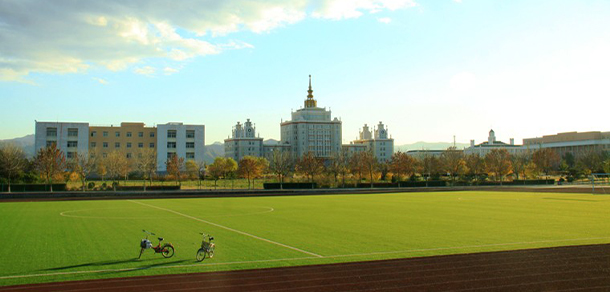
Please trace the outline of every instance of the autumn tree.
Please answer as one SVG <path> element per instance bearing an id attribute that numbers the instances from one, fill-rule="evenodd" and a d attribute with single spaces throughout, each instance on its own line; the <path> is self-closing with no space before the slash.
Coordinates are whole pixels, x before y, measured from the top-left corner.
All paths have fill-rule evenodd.
<path id="1" fill-rule="evenodd" d="M 453 183 L 455 176 L 463 175 L 466 171 L 466 164 L 463 151 L 457 150 L 457 148 L 452 146 L 442 153 L 440 158 L 440 162 L 442 167 L 444 171 L 448 173 L 451 177 Z"/>
<path id="2" fill-rule="evenodd" d="M 362 166 L 361 160 L 362 154 L 364 152 L 355 152 L 350 156 L 348 165 L 350 173 L 354 176 L 358 175 L 358 183 L 362 182 L 362 178 L 364 170 Z"/>
<path id="3" fill-rule="evenodd" d="M 321 173 L 323 169 L 323 164 L 322 160 L 314 156 L 313 152 L 308 152 L 298 159 L 296 163 L 295 169 L 297 173 L 304 175 L 308 177 L 310 182 L 313 183 L 314 181 L 314 176 Z"/>
<path id="4" fill-rule="evenodd" d="M 416 159 L 411 156 L 399 151 L 393 154 L 389 166 L 392 173 L 400 180 L 404 177 L 405 179 L 411 176 L 415 173 L 417 163 Z"/>
<path id="5" fill-rule="evenodd" d="M 535 165 L 537 170 L 543 173 L 546 177 L 552 171 L 558 168 L 560 159 L 556 152 L 549 148 L 540 148 L 534 152 L 532 156 L 532 160 Z"/>
<path id="6" fill-rule="evenodd" d="M 52 187 L 54 178 L 59 176 L 61 177 L 66 169 L 67 164 L 65 156 L 63 152 L 57 148 L 55 142 L 49 146 L 45 148 L 41 148 L 38 152 L 35 158 L 35 167 L 41 176 L 50 187 L 50 192 L 54 191 Z"/>
<path id="7" fill-rule="evenodd" d="M 233 173 L 237 170 L 237 163 L 231 158 L 220 157 L 216 157 L 212 164 L 208 165 L 207 170 L 208 175 L 214 179 L 215 187 L 217 186 L 217 180 L 221 178 L 225 179 L 231 177 Z"/>
<path id="8" fill-rule="evenodd" d="M 439 177 L 441 170 L 441 166 L 440 159 L 433 155 L 425 154 L 419 159 L 418 166 L 419 164 L 419 171 L 423 176 L 428 177 Z M 428 186 L 427 183 L 428 180 L 426 178 L 426 186 Z"/>
<path id="9" fill-rule="evenodd" d="M 0 150 L 0 171 L 5 174 L 8 179 L 8 192 L 11 193 L 11 179 L 17 175 L 22 172 L 28 163 L 27 159 L 23 150 L 15 145 L 9 144 L 3 146 Z"/>
<path id="10" fill-rule="evenodd" d="M 188 160 L 186 163 L 186 169 L 189 174 L 192 178 L 197 178 L 198 182 L 198 187 L 200 190 L 201 186 L 201 179 L 205 176 L 206 172 L 206 165 L 205 161 Z"/>
<path id="11" fill-rule="evenodd" d="M 68 163 L 68 167 L 72 173 L 77 174 L 81 182 L 82 186 L 82 191 L 86 191 L 86 183 L 87 179 L 90 175 L 90 174 L 94 172 L 96 168 L 96 156 L 94 151 L 90 151 L 89 153 L 84 152 L 82 153 L 77 153 L 74 157 L 70 159 Z"/>
<path id="12" fill-rule="evenodd" d="M 152 186 L 152 179 L 156 172 L 157 168 L 157 161 L 156 152 L 154 148 L 142 148 L 138 151 L 135 163 L 135 167 L 142 176 L 143 182 L 143 188 L 146 192 L 146 180 L 149 180 L 149 185 Z"/>
<path id="13" fill-rule="evenodd" d="M 340 151 L 333 153 L 332 157 L 328 160 L 327 170 L 329 174 L 333 176 L 335 184 L 336 186 L 338 183 L 338 178 L 340 174 L 342 177 L 342 185 L 345 186 L 345 177 L 348 173 L 349 161 L 349 153 L 347 149 L 343 148 Z"/>
<path id="14" fill-rule="evenodd" d="M 479 176 L 485 172 L 485 164 L 484 160 L 480 155 L 475 153 L 476 154 L 471 154 L 466 156 L 465 160 L 465 164 L 467 169 L 467 174 L 472 177 L 474 177 L 475 182 L 479 182 Z"/>
<path id="15" fill-rule="evenodd" d="M 262 157 L 245 156 L 239 161 L 238 168 L 238 174 L 239 176 L 248 180 L 248 189 L 252 188 L 251 187 L 251 180 L 261 176 L 264 172 L 268 166 L 268 161 Z"/>
<path id="16" fill-rule="evenodd" d="M 373 187 L 374 179 L 374 175 L 377 171 L 379 167 L 379 163 L 377 159 L 371 150 L 368 151 L 365 151 L 361 152 L 359 162 L 360 163 L 364 173 L 367 173 L 369 176 L 371 189 Z"/>
<path id="17" fill-rule="evenodd" d="M 280 184 L 280 189 L 283 189 L 283 185 L 284 179 L 287 175 L 289 175 L 293 168 L 293 163 L 291 155 L 288 151 L 284 151 L 277 149 L 273 149 L 271 156 L 271 160 L 269 164 L 269 168 L 270 172 L 277 176 L 278 180 Z"/>
<path id="18" fill-rule="evenodd" d="M 592 173 L 600 171 L 603 167 L 602 166 L 603 161 L 602 156 L 603 155 L 601 151 L 597 149 L 588 149 L 578 153 L 577 161 L 577 167 L 583 174 L 588 175 Z"/>
<path id="19" fill-rule="evenodd" d="M 525 179 L 526 177 L 526 172 L 528 164 L 531 162 L 531 154 L 527 151 L 522 151 L 511 155 L 511 161 L 513 169 L 513 173 L 516 175 L 516 179 L 520 179 L 520 175 L 521 175 L 521 179 Z"/>
<path id="20" fill-rule="evenodd" d="M 173 177 L 176 182 L 177 185 L 181 186 L 181 182 L 184 170 L 185 170 L 185 165 L 184 158 L 182 157 L 178 157 L 178 155 L 174 154 L 169 157 L 166 162 L 166 169 L 168 174 L 172 177 Z"/>
<path id="21" fill-rule="evenodd" d="M 108 174 L 113 181 L 112 185 L 114 191 L 116 191 L 116 187 L 120 178 L 123 177 L 126 179 L 131 167 L 130 162 L 122 151 L 115 150 L 115 151 L 110 152 L 105 160 L 105 165 Z"/>
<path id="22" fill-rule="evenodd" d="M 488 173 L 493 175 L 495 179 L 500 181 L 501 184 L 505 176 L 511 173 L 512 169 L 512 166 L 509 152 L 505 149 L 493 149 L 486 154 L 484 159 L 485 163 L 485 167 Z"/>

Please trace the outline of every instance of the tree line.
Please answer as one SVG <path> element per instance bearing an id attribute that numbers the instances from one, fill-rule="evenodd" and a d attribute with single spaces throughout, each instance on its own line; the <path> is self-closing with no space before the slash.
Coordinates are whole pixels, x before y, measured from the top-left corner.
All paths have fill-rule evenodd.
<path id="1" fill-rule="evenodd" d="M 246 156 L 237 161 L 230 158 L 218 157 L 209 165 L 202 161 L 189 160 L 173 155 L 166 160 L 166 175 L 157 174 L 157 155 L 154 149 L 144 148 L 132 155 L 121 151 L 114 151 L 101 156 L 94 152 L 79 153 L 69 158 L 53 144 L 39 150 L 34 158 L 28 159 L 22 149 L 13 145 L 5 145 L 0 148 L 0 183 L 10 185 L 14 183 L 45 183 L 52 189 L 53 182 L 79 181 L 83 191 L 92 187 L 86 183 L 93 177 L 112 180 L 114 190 L 123 181 L 141 179 L 144 190 L 158 180 L 169 180 L 180 186 L 184 180 L 197 180 L 200 188 L 204 179 L 213 180 L 216 187 L 218 180 L 246 179 L 250 189 L 258 178 L 274 179 L 282 185 L 286 180 L 316 182 L 326 186 L 343 187 L 365 182 L 369 183 L 393 181 L 446 180 L 453 182 L 460 181 L 472 183 L 487 181 L 501 182 L 514 179 L 538 178 L 558 175 L 569 180 L 583 178 L 593 173 L 610 173 L 610 153 L 594 148 L 574 154 L 569 152 L 560 157 L 553 149 L 544 148 L 533 151 L 524 151 L 511 155 L 506 149 L 493 149 L 484 156 L 476 154 L 469 155 L 451 146 L 439 156 L 429 155 L 414 157 L 403 152 L 395 152 L 388 162 L 379 162 L 371 150 L 351 153 L 344 149 L 325 159 L 315 157 L 312 152 L 296 158 L 288 152 L 274 150 L 269 158 Z"/>

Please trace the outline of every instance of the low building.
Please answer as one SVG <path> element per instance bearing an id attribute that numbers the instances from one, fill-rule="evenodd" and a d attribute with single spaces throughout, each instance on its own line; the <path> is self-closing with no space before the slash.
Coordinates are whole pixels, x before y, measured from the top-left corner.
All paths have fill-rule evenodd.
<path id="1" fill-rule="evenodd" d="M 41 122 L 35 121 L 35 151 L 37 152 L 41 149 L 55 144 L 58 149 L 64 153 L 67 159 L 75 158 L 79 154 L 88 154 L 89 130 L 89 123 L 55 122 Z"/>
<path id="2" fill-rule="evenodd" d="M 545 135 L 542 137 L 523 139 L 524 148 L 534 150 L 542 148 L 549 148 L 555 150 L 558 155 L 562 156 L 569 152 L 576 156 L 589 151 L 610 151 L 610 132 L 591 131 L 593 132 L 570 132 L 560 133 L 553 135 Z"/>
<path id="3" fill-rule="evenodd" d="M 205 142 L 205 125 L 186 125 L 180 122 L 174 122 L 160 125 L 157 125 L 157 172 L 166 172 L 166 163 L 168 159 L 175 155 L 186 160 L 190 160 L 203 161 Z"/>
<path id="4" fill-rule="evenodd" d="M 510 142 L 508 143 L 496 140 L 495 131 L 494 133 L 493 129 L 489 131 L 488 141 L 475 145 L 475 140 L 470 140 L 470 146 L 464 149 L 464 154 L 467 155 L 477 154 L 482 157 L 486 155 L 494 149 L 503 149 L 507 150 L 509 154 L 513 155 L 521 152 L 525 149 L 520 145 L 514 145 L 514 138 L 510 138 Z"/>
<path id="5" fill-rule="evenodd" d="M 231 137 L 224 140 L 225 153 L 225 157 L 233 159 L 238 162 L 245 156 L 263 157 L 263 138 L 256 137 L 256 128 L 249 119 L 243 124 L 239 122 L 233 127 Z"/>
<path id="6" fill-rule="evenodd" d="M 442 155 L 446 150 L 409 150 L 405 153 L 410 156 L 411 156 L 416 159 L 420 159 L 420 160 L 426 157 L 431 157 L 440 158 Z"/>

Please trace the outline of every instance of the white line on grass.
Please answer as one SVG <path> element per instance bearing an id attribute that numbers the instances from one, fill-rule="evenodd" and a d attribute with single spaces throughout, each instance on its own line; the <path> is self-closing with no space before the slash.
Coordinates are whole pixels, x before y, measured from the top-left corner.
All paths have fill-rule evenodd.
<path id="1" fill-rule="evenodd" d="M 610 237 L 592 237 L 590 238 L 582 238 L 572 239 L 519 242 L 504 243 L 481 245 L 476 245 L 449 247 L 422 249 L 416 249 L 380 252 L 376 252 L 356 254 L 333 255 L 327 256 L 306 257 L 296 258 L 288 258 L 261 260 L 227 262 L 202 264 L 174 265 L 151 267 L 126 268 L 118 269 L 93 270 L 85 271 L 62 272 L 54 273 L 17 275 L 7 276 L 0 276 L 0 280 L 7 279 L 37 277 L 63 275 L 95 273 L 132 271 L 152 269 L 179 268 L 206 266 L 214 266 L 231 265 L 255 263 L 273 262 L 297 260 L 309 260 L 326 259 L 344 257 L 353 257 L 373 255 L 393 254 L 400 253 L 409 253 L 427 251 L 432 251 L 458 249 L 489 247 L 505 246 L 527 244 L 545 243 L 568 242 L 593 240 L 610 239 Z"/>
<path id="2" fill-rule="evenodd" d="M 191 219 L 221 228 L 241 234 L 247 236 L 266 242 L 297 251 L 303 253 L 317 257 L 322 258 L 323 256 L 291 246 L 277 242 L 267 239 L 254 235 L 225 226 L 208 221 L 188 215 L 172 210 L 156 206 L 143 203 L 138 201 L 128 200 L 131 202 L 157 209 L 162 210 L 176 214 Z"/>

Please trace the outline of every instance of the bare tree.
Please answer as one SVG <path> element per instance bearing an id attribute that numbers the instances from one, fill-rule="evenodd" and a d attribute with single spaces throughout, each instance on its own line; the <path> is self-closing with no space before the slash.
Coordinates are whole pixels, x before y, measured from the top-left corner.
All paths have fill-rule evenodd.
<path id="1" fill-rule="evenodd" d="M 35 166 L 37 170 L 50 188 L 51 193 L 53 190 L 52 186 L 54 177 L 57 176 L 61 176 L 66 169 L 66 160 L 65 156 L 62 151 L 58 149 L 54 143 L 49 146 L 45 148 L 41 148 L 38 152 L 35 158 Z"/>
<path id="2" fill-rule="evenodd" d="M 312 184 L 314 181 L 314 176 L 320 174 L 323 169 L 323 165 L 322 160 L 314 156 L 313 152 L 308 152 L 298 159 L 296 163 L 296 172 L 307 176 Z"/>
<path id="3" fill-rule="evenodd" d="M 202 188 L 201 187 L 201 180 L 203 176 L 204 178 L 206 171 L 206 165 L 205 161 L 201 161 L 189 160 L 186 163 L 186 169 L 189 174 L 190 174 L 191 178 L 197 178 L 198 182 L 198 189 Z"/>
<path id="4" fill-rule="evenodd" d="M 441 164 L 443 168 L 451 177 L 452 182 L 454 182 L 456 176 L 463 175 L 466 170 L 466 163 L 464 157 L 463 151 L 458 150 L 452 146 L 442 153 L 440 160 L 441 160 Z"/>
<path id="5" fill-rule="evenodd" d="M 5 173 L 8 179 L 8 192 L 11 193 L 11 179 L 20 172 L 24 169 L 27 163 L 27 159 L 23 150 L 15 145 L 9 144 L 3 146 L 0 150 L 0 170 Z"/>
<path id="6" fill-rule="evenodd" d="M 156 152 L 154 148 L 141 148 L 137 155 L 136 162 L 136 168 L 142 175 L 143 181 L 143 188 L 146 192 L 146 180 L 149 180 L 149 185 L 152 186 L 152 180 L 157 168 Z"/>
<path id="7" fill-rule="evenodd" d="M 420 174 L 422 174 L 422 176 L 426 176 L 428 178 L 439 175 L 441 170 L 441 166 L 440 161 L 437 157 L 428 154 L 424 154 L 419 160 L 418 164 L 420 168 Z M 426 186 L 428 186 L 428 179 L 426 179 Z"/>
<path id="8" fill-rule="evenodd" d="M 560 158 L 554 150 L 547 148 L 542 148 L 535 151 L 532 156 L 532 161 L 536 166 L 537 170 L 545 174 L 546 177 L 549 173 L 554 170 L 559 166 Z"/>
<path id="9" fill-rule="evenodd" d="M 277 176 L 280 184 L 280 189 L 283 189 L 283 185 L 284 179 L 287 175 L 289 175 L 293 168 L 293 162 L 290 153 L 282 150 L 274 149 L 272 153 L 271 160 L 269 166 L 270 171 Z"/>
<path id="10" fill-rule="evenodd" d="M 345 186 L 345 177 L 348 171 L 349 159 L 349 153 L 347 149 L 343 148 L 339 151 L 334 153 L 328 163 L 327 170 L 333 177 L 336 186 L 338 183 L 338 176 L 342 174 L 342 185 Z"/>
<path id="11" fill-rule="evenodd" d="M 86 183 L 87 179 L 91 173 L 95 171 L 96 167 L 96 157 L 95 152 L 91 151 L 89 153 L 83 152 L 85 153 L 77 153 L 77 155 L 68 162 L 69 168 L 72 172 L 77 174 L 81 182 L 82 186 L 82 191 L 86 191 Z"/>
<path id="12" fill-rule="evenodd" d="M 115 150 L 109 153 L 105 162 L 108 174 L 113 180 L 112 186 L 114 191 L 116 191 L 116 187 L 118 184 L 119 178 L 128 174 L 130 167 L 130 163 L 123 152 Z"/>
<path id="13" fill-rule="evenodd" d="M 484 159 L 487 172 L 493 174 L 496 180 L 499 180 L 501 185 L 503 180 L 506 175 L 510 174 L 512 167 L 509 152 L 505 149 L 494 149 L 487 153 Z"/>
<path id="14" fill-rule="evenodd" d="M 465 162 L 466 160 L 467 174 L 475 178 L 475 182 L 479 182 L 479 176 L 485 172 L 485 164 L 484 160 L 480 155 L 475 153 L 476 154 L 471 154 L 467 156 L 466 157 Z"/>
<path id="15" fill-rule="evenodd" d="M 374 175 L 377 171 L 379 167 L 379 163 L 376 158 L 371 149 L 370 151 L 359 152 L 361 153 L 359 161 L 364 172 L 368 174 L 370 179 L 370 187 L 373 188 L 374 179 Z"/>
<path id="16" fill-rule="evenodd" d="M 185 166 L 184 162 L 184 158 L 180 157 L 176 155 L 172 155 L 171 157 L 167 159 L 166 164 L 166 169 L 169 175 L 173 177 L 178 185 L 181 186 L 181 182 L 183 173 Z"/>
<path id="17" fill-rule="evenodd" d="M 239 161 L 238 174 L 242 177 L 246 178 L 248 181 L 248 189 L 250 189 L 250 182 L 256 178 L 262 175 L 267 167 L 268 167 L 268 163 L 266 159 L 261 157 L 245 156 Z"/>
<path id="18" fill-rule="evenodd" d="M 525 179 L 526 175 L 527 165 L 530 163 L 531 159 L 531 154 L 527 151 L 522 151 L 511 155 L 511 161 L 513 169 L 513 173 L 515 174 L 517 179 Z"/>
<path id="19" fill-rule="evenodd" d="M 393 174 L 397 176 L 399 181 L 403 177 L 409 177 L 415 173 L 417 161 L 411 156 L 399 151 L 393 154 L 390 164 L 390 170 Z"/>

